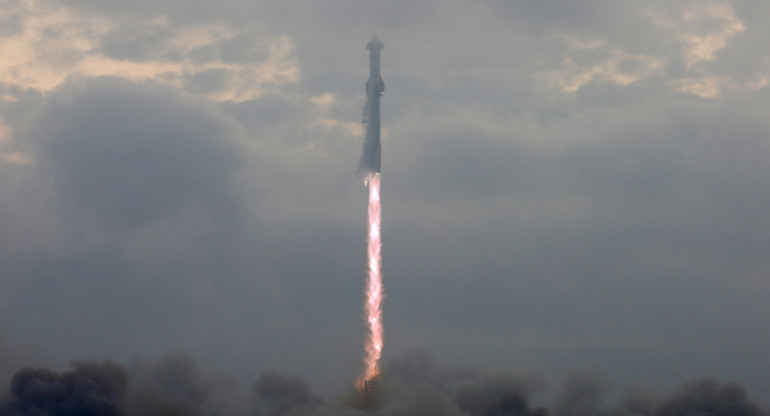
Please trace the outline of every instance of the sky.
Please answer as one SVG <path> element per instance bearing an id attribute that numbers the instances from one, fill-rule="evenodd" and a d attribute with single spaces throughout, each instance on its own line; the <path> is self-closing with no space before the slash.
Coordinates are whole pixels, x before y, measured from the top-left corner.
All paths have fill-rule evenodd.
<path id="1" fill-rule="evenodd" d="M 229 373 L 247 386 L 270 369 L 304 376 L 314 392 L 329 398 L 345 391 L 363 368 L 366 190 L 355 175 L 363 142 L 361 119 L 369 67 L 366 45 L 375 33 L 382 42 L 382 186 L 385 361 L 418 347 L 451 366 L 489 370 L 537 372 L 549 380 L 580 369 L 599 370 L 619 394 L 639 384 L 666 391 L 686 380 L 707 376 L 740 382 L 757 401 L 770 406 L 770 255 L 770 117 L 770 2 L 751 0 L 664 1 L 564 0 L 397 1 L 141 0 L 0 0 L 0 348 L 3 380 L 23 365 L 43 363 L 63 370 L 72 359 L 154 360 L 180 350 L 213 372 Z"/>

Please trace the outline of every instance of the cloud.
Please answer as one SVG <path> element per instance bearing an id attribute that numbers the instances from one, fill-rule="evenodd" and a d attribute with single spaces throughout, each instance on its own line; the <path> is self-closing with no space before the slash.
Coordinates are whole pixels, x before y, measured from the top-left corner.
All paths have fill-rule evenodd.
<path id="1" fill-rule="evenodd" d="M 247 400 L 234 391 L 233 380 L 227 377 L 203 374 L 194 360 L 184 353 L 176 352 L 167 355 L 156 362 L 149 363 L 137 359 L 126 368 L 110 360 L 96 361 L 73 361 L 68 370 L 59 372 L 46 368 L 24 368 L 15 373 L 10 383 L 10 396 L 0 403 L 0 415 L 24 415 L 41 414 L 62 415 L 73 414 L 118 415 L 179 414 L 192 415 L 215 413 L 229 415 L 247 415 Z"/>
<path id="2" fill-rule="evenodd" d="M 321 399 L 312 394 L 306 381 L 298 376 L 290 376 L 281 374 L 274 371 L 263 373 L 253 386 L 253 391 L 256 398 L 256 405 L 258 413 L 268 416 L 279 416 L 291 412 L 303 412 L 307 409 L 311 409 L 321 404 Z"/>
<path id="3" fill-rule="evenodd" d="M 30 153 L 18 151 L 14 151 L 12 152 L 7 152 L 0 154 L 0 158 L 3 162 L 16 164 L 25 165 L 33 163 L 34 159 Z"/>
<path id="4" fill-rule="evenodd" d="M 539 416 L 624 415 L 664 416 L 699 413 L 744 416 L 762 416 L 768 413 L 749 398 L 743 386 L 734 382 L 723 383 L 711 378 L 688 381 L 664 396 L 649 393 L 638 388 L 622 396 L 616 404 L 605 405 L 601 402 L 610 387 L 596 368 L 572 372 L 565 377 L 561 393 L 547 406 L 536 406 L 532 404 L 545 389 L 541 378 L 535 375 L 523 376 L 507 373 L 487 373 L 441 366 L 425 350 L 413 350 L 395 359 L 367 393 L 352 388 L 347 395 L 327 403 L 316 396 L 302 377 L 267 371 L 259 377 L 248 394 L 244 394 L 230 376 L 209 373 L 187 354 L 179 351 L 173 352 L 154 362 L 134 359 L 126 368 L 110 360 L 73 362 L 68 370 L 59 372 L 46 368 L 21 368 L 13 377 L 9 385 L 9 395 L 0 401 L 0 415 L 28 415 L 44 413 L 53 415 L 78 414 L 121 415 L 174 414 L 196 415 L 217 414 L 229 416 L 260 414 L 272 416 L 373 415 L 449 415 L 490 416 L 510 414 Z"/>
<path id="5" fill-rule="evenodd" d="M 729 39 L 746 30 L 745 24 L 737 18 L 733 9 L 729 2 L 721 1 L 711 1 L 709 2 L 690 2 L 680 10 L 679 15 L 674 19 L 653 15 L 652 22 L 658 26 L 669 29 L 675 32 L 682 43 L 687 65 L 691 67 L 701 62 L 713 60 L 717 57 L 714 55 L 725 47 Z"/>
<path id="6" fill-rule="evenodd" d="M 564 57 L 563 69 L 546 72 L 539 75 L 546 82 L 567 92 L 574 92 L 584 85 L 596 82 L 610 82 L 625 86 L 639 81 L 644 78 L 661 73 L 663 67 L 661 58 L 652 56 L 628 54 L 619 49 L 609 48 L 604 41 L 588 42 L 573 38 L 568 38 L 568 44 L 573 56 Z M 600 57 L 589 56 L 582 63 L 579 55 L 587 52 L 598 52 Z"/>
<path id="7" fill-rule="evenodd" d="M 294 45 L 288 36 L 265 37 L 247 30 L 235 30 L 221 22 L 184 26 L 174 25 L 163 15 L 155 16 L 135 22 L 89 11 L 74 11 L 66 7 L 53 5 L 45 0 L 20 0 L 4 10 L 2 15 L 18 19 L 17 28 L 0 42 L 0 49 L 4 51 L 4 58 L 0 68 L 0 82 L 24 88 L 33 88 L 43 91 L 50 91 L 68 79 L 105 76 L 116 76 L 136 80 L 152 80 L 181 88 L 201 89 L 195 85 L 203 74 L 213 71 L 221 72 L 224 78 L 205 92 L 210 98 L 221 101 L 232 100 L 241 101 L 257 97 L 273 86 L 296 82 L 300 72 L 292 55 Z M 233 59 L 233 43 L 240 52 L 237 59 Z M 253 39 L 244 44 L 246 37 Z"/>
<path id="8" fill-rule="evenodd" d="M 749 29 L 741 16 L 736 13 L 733 2 L 723 1 L 667 3 L 655 2 L 636 5 L 599 1 L 582 2 L 577 10 L 573 4 L 561 4 L 545 7 L 490 1 L 488 7 L 504 16 L 543 34 L 539 40 L 547 50 L 564 52 L 555 54 L 549 59 L 548 66 L 535 68 L 537 78 L 548 86 L 557 88 L 564 92 L 573 92 L 586 85 L 607 82 L 628 86 L 653 78 L 665 79 L 669 90 L 698 96 L 704 98 L 715 98 L 722 94 L 749 90 L 756 91 L 766 84 L 767 66 L 762 61 L 763 55 L 743 54 L 745 39 L 759 35 L 759 28 Z M 752 63 L 741 68 L 730 65 L 737 60 Z M 559 37 L 564 38 L 563 45 L 559 45 Z M 730 71 L 722 70 L 727 66 L 731 67 Z"/>
<path id="9" fill-rule="evenodd" d="M 214 215 L 224 217 L 232 210 L 226 201 L 232 200 L 229 182 L 243 164 L 240 148 L 243 144 L 236 125 L 204 103 L 178 95 L 150 83 L 138 84 L 112 79 L 98 79 L 68 85 L 50 95 L 44 111 L 26 133 L 35 144 L 39 168 L 55 181 L 55 186 L 62 197 L 107 226 L 138 227 L 160 218 L 173 216 L 195 206 Z"/>
<path id="10" fill-rule="evenodd" d="M 704 64 L 716 60 L 731 39 L 746 30 L 745 24 L 737 17 L 731 3 L 723 1 L 713 1 L 709 2 L 692 2 L 676 9 L 677 13 L 670 17 L 657 14 L 650 10 L 651 20 L 653 24 L 671 33 L 679 39 L 683 55 L 684 65 L 689 74 L 671 80 L 672 87 L 677 91 L 692 94 L 706 98 L 714 98 L 725 91 L 756 88 L 756 82 L 739 80 L 732 76 L 715 73 Z M 753 77 L 762 76 L 756 73 Z"/>
<path id="11" fill-rule="evenodd" d="M 8 337 L 5 331 L 0 331 L 0 357 L 2 357 L 2 361 L 0 361 L 0 382 L 3 386 L 10 385 L 12 376 L 21 368 L 33 365 L 40 365 L 47 364 L 46 360 L 40 348 L 33 345 L 27 345 L 16 342 Z M 0 400 L 6 400 L 8 397 L 8 392 L 0 388 Z"/>
<path id="12" fill-rule="evenodd" d="M 572 372 L 565 377 L 563 390 L 554 403 L 554 414 L 558 416 L 586 416 L 601 414 L 601 404 L 603 397 L 609 389 L 609 385 L 602 379 L 602 374 L 596 369 L 590 369 L 577 372 Z"/>
<path id="13" fill-rule="evenodd" d="M 22 369 L 14 375 L 10 388 L 13 398 L 0 405 L 0 414 L 12 415 L 50 414 L 54 415 L 71 414 L 93 414 L 113 416 L 123 415 L 121 401 L 126 393 L 128 378 L 124 369 L 113 362 L 82 361 L 72 363 L 72 370 L 60 374 L 47 369 Z"/>
<path id="14" fill-rule="evenodd" d="M 724 415 L 734 415 L 757 416 L 767 414 L 758 406 L 749 400 L 743 387 L 736 383 L 722 383 L 713 379 L 703 379 L 684 384 L 661 403 L 654 414 L 658 416 L 665 416 L 698 413 L 708 413 Z"/>
<path id="15" fill-rule="evenodd" d="M 537 367 L 550 374 L 594 363 L 620 384 L 641 380 L 667 389 L 677 380 L 704 375 L 741 380 L 755 392 L 768 386 L 763 346 L 767 343 L 767 226 L 767 50 L 766 6 L 741 0 L 698 3 L 592 1 L 540 3 L 522 1 L 367 3 L 345 0 L 289 6 L 278 2 L 134 2 L 69 0 L 53 2 L 15 1 L 3 7 L 0 109 L 3 126 L 0 153 L 0 315 L 9 333 L 59 348 L 52 353 L 59 364 L 74 356 L 155 356 L 181 345 L 212 366 L 228 369 L 243 380 L 264 371 L 265 362 L 280 370 L 303 374 L 322 396 L 337 392 L 357 373 L 360 344 L 365 194 L 355 184 L 367 59 L 365 44 L 375 32 L 384 41 L 383 76 L 389 87 L 383 99 L 383 226 L 386 290 L 386 356 L 422 344 L 455 362 L 492 368 Z M 446 413 L 466 412 L 445 389 L 457 380 L 416 359 L 413 377 L 428 384 L 393 401 L 391 411 L 418 412 L 437 402 Z M 582 399 L 602 411 L 610 395 L 588 389 Z M 520 403 L 514 387 L 498 390 L 500 408 Z M 313 411 L 335 413 L 322 405 Z"/>

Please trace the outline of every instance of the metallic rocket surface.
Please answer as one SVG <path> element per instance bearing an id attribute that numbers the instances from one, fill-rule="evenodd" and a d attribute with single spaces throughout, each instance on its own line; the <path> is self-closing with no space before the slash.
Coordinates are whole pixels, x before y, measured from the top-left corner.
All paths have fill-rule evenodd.
<path id="1" fill-rule="evenodd" d="M 363 151 L 360 162 L 359 171 L 365 174 L 377 173 L 381 171 L 380 119 L 380 98 L 384 89 L 384 83 L 380 75 L 380 50 L 385 47 L 376 36 L 366 46 L 370 51 L 370 73 L 369 78 L 366 83 L 367 100 L 364 108 L 363 121 L 366 127 L 366 132 Z"/>

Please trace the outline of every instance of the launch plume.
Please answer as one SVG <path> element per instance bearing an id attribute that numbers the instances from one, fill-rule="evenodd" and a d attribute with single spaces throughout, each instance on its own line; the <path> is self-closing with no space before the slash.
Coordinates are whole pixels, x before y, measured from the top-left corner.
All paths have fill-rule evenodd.
<path id="1" fill-rule="evenodd" d="M 413 350 L 394 358 L 384 369 L 369 407 L 362 407 L 361 396 L 352 390 L 349 396 L 327 403 L 314 394 L 302 377 L 269 371 L 261 375 L 246 394 L 241 394 L 230 379 L 206 374 L 192 358 L 183 353 L 173 353 L 156 362 L 133 362 L 126 368 L 112 361 L 75 361 L 69 370 L 62 372 L 41 368 L 23 368 L 15 374 L 0 395 L 0 416 L 131 416 L 176 415 L 199 416 L 209 415 L 230 416 L 386 416 L 390 415 L 501 416 L 676 416 L 699 415 L 728 416 L 769 416 L 768 411 L 752 400 L 741 384 L 705 378 L 685 382 L 668 394 L 660 395 L 639 391 L 623 395 L 614 404 L 605 402 L 611 387 L 597 368 L 568 373 L 554 400 L 543 403 L 541 395 L 547 390 L 543 376 L 502 373 L 487 373 L 477 370 L 452 368 L 439 365 L 431 354 L 423 350 Z M 0 349 L 0 360 L 9 359 Z"/>
<path id="2" fill-rule="evenodd" d="M 367 240 L 368 252 L 368 277 L 367 282 L 365 312 L 369 332 L 366 344 L 365 368 L 363 380 L 371 380 L 379 375 L 379 363 L 384 343 L 381 304 L 384 295 L 381 276 L 381 220 L 380 197 L 380 174 L 372 174 L 369 179 L 368 236 Z"/>

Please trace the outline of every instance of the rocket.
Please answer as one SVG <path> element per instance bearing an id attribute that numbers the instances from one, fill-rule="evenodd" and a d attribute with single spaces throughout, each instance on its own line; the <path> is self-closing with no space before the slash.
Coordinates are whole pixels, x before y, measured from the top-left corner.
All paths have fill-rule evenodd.
<path id="1" fill-rule="evenodd" d="M 366 88 L 367 100 L 364 109 L 362 120 L 366 127 L 364 146 L 359 166 L 359 172 L 368 175 L 381 172 L 380 118 L 380 98 L 384 89 L 384 82 L 381 77 L 380 72 L 380 50 L 384 48 L 383 44 L 375 35 L 372 40 L 368 43 L 366 47 L 370 52 L 370 71 L 369 78 L 366 83 Z"/>

